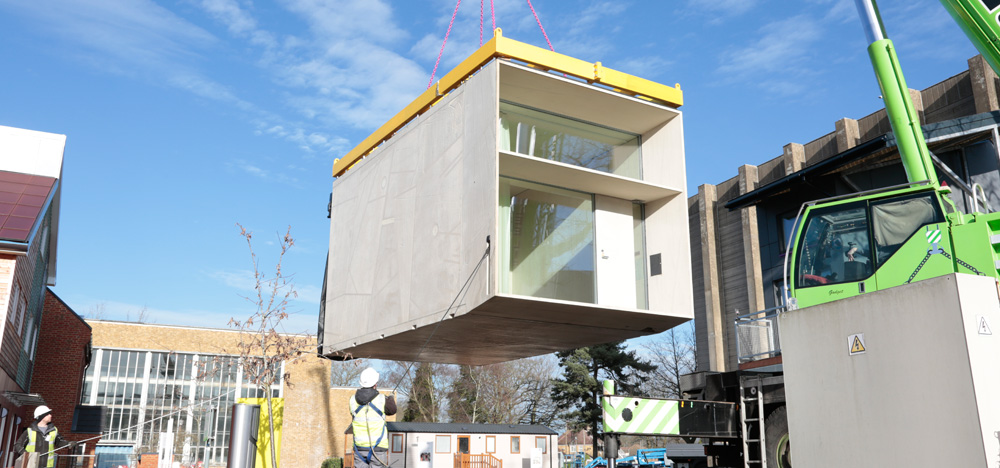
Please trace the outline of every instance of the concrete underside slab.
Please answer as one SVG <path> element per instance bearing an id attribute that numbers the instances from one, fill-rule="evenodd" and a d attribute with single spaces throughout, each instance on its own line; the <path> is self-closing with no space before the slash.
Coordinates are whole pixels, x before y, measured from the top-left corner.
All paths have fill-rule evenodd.
<path id="1" fill-rule="evenodd" d="M 625 311 L 565 302 L 500 295 L 493 297 L 468 313 L 408 331 L 397 333 L 341 350 L 354 358 L 370 358 L 392 360 L 417 360 L 427 362 L 444 362 L 471 365 L 485 365 L 565 350 L 659 333 L 687 321 L 687 318 L 652 314 L 646 311 Z M 416 354 L 426 342 L 426 349 Z"/>
<path id="2" fill-rule="evenodd" d="M 996 466 L 1000 445 L 996 435 L 1000 429 L 1000 306 L 996 281 L 991 278 L 960 274 L 954 274 L 790 312 L 779 318 L 781 333 L 790 437 L 796 466 L 818 467 L 877 466 L 922 467 L 959 466 Z"/>

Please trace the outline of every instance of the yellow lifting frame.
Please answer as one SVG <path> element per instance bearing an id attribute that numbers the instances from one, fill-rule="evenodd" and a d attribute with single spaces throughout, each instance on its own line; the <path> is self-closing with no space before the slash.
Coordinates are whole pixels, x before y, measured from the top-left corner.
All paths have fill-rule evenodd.
<path id="1" fill-rule="evenodd" d="M 574 76 L 592 83 L 598 83 L 622 93 L 653 102 L 664 104 L 675 108 L 683 105 L 683 96 L 679 84 L 671 87 L 603 67 L 601 62 L 590 63 L 561 54 L 503 37 L 501 29 L 497 28 L 493 38 L 452 70 L 344 156 L 334 161 L 333 176 L 338 178 L 357 162 L 387 140 L 397 131 L 428 109 L 449 92 L 458 87 L 466 79 L 495 58 L 507 58 L 524 62 L 534 67 Z"/>

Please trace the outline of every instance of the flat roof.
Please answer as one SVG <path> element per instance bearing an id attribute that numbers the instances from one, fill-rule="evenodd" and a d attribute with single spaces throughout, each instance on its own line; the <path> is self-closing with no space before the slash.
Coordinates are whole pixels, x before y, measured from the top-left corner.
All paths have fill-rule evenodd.
<path id="1" fill-rule="evenodd" d="M 588 62 L 503 37 L 501 29 L 497 28 L 492 39 L 467 58 L 344 156 L 334 161 L 333 176 L 340 177 L 354 164 L 391 137 L 397 131 L 428 109 L 449 92 L 461 85 L 465 79 L 493 60 L 499 58 L 519 61 L 539 69 L 574 77 L 595 85 L 626 95 L 676 108 L 683 104 L 683 95 L 679 84 L 671 87 L 604 67 L 600 62 Z"/>
<path id="2" fill-rule="evenodd" d="M 521 434 L 558 435 L 555 431 L 545 426 L 539 425 L 499 424 L 448 423 L 402 422 L 386 422 L 388 432 L 419 433 L 442 433 L 465 434 Z"/>

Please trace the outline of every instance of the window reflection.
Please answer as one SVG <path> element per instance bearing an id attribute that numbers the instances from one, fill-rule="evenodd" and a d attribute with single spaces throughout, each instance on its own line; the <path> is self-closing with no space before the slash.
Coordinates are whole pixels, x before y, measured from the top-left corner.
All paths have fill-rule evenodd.
<path id="1" fill-rule="evenodd" d="M 500 102 L 500 150 L 521 154 L 637 179 L 640 179 L 640 159 L 639 136 L 506 102 Z"/>
<path id="2" fill-rule="evenodd" d="M 501 177 L 502 242 L 502 288 L 504 293 L 590 303 L 596 300 L 593 199 L 589 194 Z"/>

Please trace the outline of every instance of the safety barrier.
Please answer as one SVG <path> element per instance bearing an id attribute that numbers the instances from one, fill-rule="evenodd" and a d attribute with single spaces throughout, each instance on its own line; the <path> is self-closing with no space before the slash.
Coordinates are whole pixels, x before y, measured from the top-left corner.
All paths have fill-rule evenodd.
<path id="1" fill-rule="evenodd" d="M 740 363 L 764 359 L 780 355 L 780 332 L 777 319 L 778 314 L 785 311 L 784 305 L 749 314 L 738 315 L 735 321 L 735 325 L 737 333 L 737 355 Z"/>

